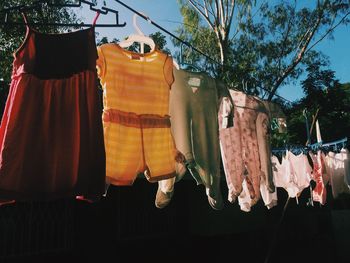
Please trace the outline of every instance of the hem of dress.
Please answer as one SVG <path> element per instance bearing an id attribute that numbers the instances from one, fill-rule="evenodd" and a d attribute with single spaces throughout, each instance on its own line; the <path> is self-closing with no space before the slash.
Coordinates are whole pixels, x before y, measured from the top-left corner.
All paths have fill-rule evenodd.
<path id="1" fill-rule="evenodd" d="M 111 184 L 117 186 L 129 186 L 133 185 L 134 181 L 135 180 L 123 180 L 117 179 L 110 177 L 107 176 L 106 178 L 106 182 L 109 184 Z"/>
<path id="2" fill-rule="evenodd" d="M 152 183 L 158 182 L 158 181 L 172 178 L 176 177 L 176 173 L 175 171 L 167 174 L 166 174 L 158 176 L 147 177 L 146 175 L 146 178 L 147 180 Z"/>

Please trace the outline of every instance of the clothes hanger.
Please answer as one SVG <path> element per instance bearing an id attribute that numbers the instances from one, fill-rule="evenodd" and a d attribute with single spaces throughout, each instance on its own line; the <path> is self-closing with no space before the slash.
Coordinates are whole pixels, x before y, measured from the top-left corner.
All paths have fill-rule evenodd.
<path id="1" fill-rule="evenodd" d="M 347 141 L 347 137 L 345 137 L 345 138 L 331 142 L 323 144 L 322 143 L 322 148 L 329 149 L 327 150 L 331 149 L 335 152 L 342 150 L 338 148 L 340 148 L 341 145 L 343 149 L 344 147 L 345 149 L 348 139 Z"/>
<path id="2" fill-rule="evenodd" d="M 119 11 L 106 7 L 104 0 L 104 5 L 99 9 L 94 1 L 80 0 L 75 1 L 71 2 L 59 3 L 55 0 L 38 0 L 29 5 L 21 5 L 13 6 L 0 10 L 0 25 L 8 26 L 9 25 L 21 25 L 25 24 L 30 25 L 49 26 L 66 27 L 89 27 L 93 26 L 98 27 L 123 27 L 127 24 L 125 22 L 121 24 L 119 22 Z M 78 8 L 82 6 L 83 3 L 89 6 L 90 10 L 105 15 L 109 13 L 115 13 L 115 23 L 107 24 L 103 24 L 95 23 L 97 24 L 74 23 L 38 23 L 32 22 L 28 23 L 15 21 L 10 21 L 9 16 L 13 11 L 22 12 L 35 11 L 42 9 L 45 5 L 49 7 L 61 7 Z"/>
<path id="3" fill-rule="evenodd" d="M 118 44 L 120 47 L 125 48 L 129 47 L 135 43 L 140 43 L 140 53 L 143 54 L 144 54 L 144 45 L 146 44 L 151 47 L 151 52 L 155 50 L 156 46 L 154 40 L 151 38 L 147 36 L 142 32 L 137 24 L 137 14 L 134 14 L 133 19 L 133 25 L 137 33 L 138 34 L 133 34 L 129 35 L 127 39 L 120 42 Z"/>
<path id="4" fill-rule="evenodd" d="M 179 70 L 180 68 L 179 64 L 176 62 L 174 58 L 173 59 L 173 64 L 176 69 Z"/>

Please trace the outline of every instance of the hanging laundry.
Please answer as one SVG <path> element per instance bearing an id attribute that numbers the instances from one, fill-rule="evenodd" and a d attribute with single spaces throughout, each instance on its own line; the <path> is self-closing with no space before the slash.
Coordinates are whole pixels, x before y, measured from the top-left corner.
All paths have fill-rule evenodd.
<path id="1" fill-rule="evenodd" d="M 329 179 L 329 178 L 326 172 L 324 159 L 325 157 L 323 153 L 322 153 L 320 149 L 318 149 L 316 154 L 315 154 L 311 152 L 309 154 L 312 160 L 313 164 L 313 179 L 316 183 L 316 187 L 313 189 L 312 196 L 313 200 L 318 202 L 323 205 L 325 204 L 327 195 L 326 190 L 326 184 L 328 183 Z M 319 121 L 316 121 L 316 129 L 317 141 L 318 143 L 322 142 L 319 125 Z"/>
<path id="2" fill-rule="evenodd" d="M 239 196 L 238 197 L 238 202 L 241 210 L 245 212 L 250 212 L 251 210 L 252 204 L 252 200 L 250 196 L 250 188 L 252 188 L 251 182 L 250 182 L 248 177 L 245 177 L 242 184 L 242 190 Z"/>
<path id="3" fill-rule="evenodd" d="M 265 185 L 266 189 L 271 193 L 275 192 L 275 187 L 273 181 L 273 177 L 271 161 L 271 148 L 270 127 L 270 123 L 269 116 L 263 112 L 259 112 L 257 116 L 256 123 L 256 128 L 258 144 L 259 154 L 260 161 L 262 174 L 261 179 L 261 183 Z"/>
<path id="4" fill-rule="evenodd" d="M 281 163 L 279 160 L 277 156 L 273 155 L 271 158 L 272 168 L 275 186 L 278 187 L 284 188 L 284 187 L 287 183 L 289 180 L 287 175 L 290 173 L 290 166 L 287 159 L 286 155 L 283 155 L 281 161 Z"/>
<path id="5" fill-rule="evenodd" d="M 232 104 L 229 97 L 224 97 L 221 102 L 218 116 L 219 122 L 220 148 L 227 185 L 228 187 L 228 200 L 233 203 L 242 191 L 242 184 L 244 180 L 244 166 L 242 158 L 241 133 L 240 124 L 238 120 L 233 117 L 236 113 L 235 114 L 236 109 L 232 108 Z M 231 143 L 235 141 L 235 144 Z M 228 124 L 234 122 L 230 125 Z"/>
<path id="6" fill-rule="evenodd" d="M 345 177 L 345 181 L 348 186 L 350 186 L 350 154 L 348 150 L 348 149 L 343 148 L 341 151 L 342 156 L 341 157 L 344 161 Z"/>
<path id="7" fill-rule="evenodd" d="M 274 182 L 273 177 L 272 165 L 271 160 L 271 138 L 270 123 L 271 117 L 265 113 L 261 112 L 258 115 L 256 123 L 257 131 L 257 137 L 259 150 L 259 154 L 261 166 L 261 170 L 262 174 L 260 184 L 260 193 L 265 206 L 269 209 L 277 205 L 277 193 Z"/>
<path id="8" fill-rule="evenodd" d="M 223 160 L 226 179 L 228 186 L 228 200 L 233 203 L 242 191 L 242 184 L 245 178 L 244 173 L 247 169 L 247 176 L 253 187 L 248 188 L 250 197 L 252 201 L 251 205 L 254 205 L 260 198 L 260 179 L 263 175 L 261 169 L 259 154 L 259 148 L 256 127 L 256 122 L 259 112 L 265 112 L 264 105 L 253 97 L 247 95 L 242 92 L 233 90 L 229 90 L 229 94 L 221 99 L 218 117 L 219 121 L 219 128 L 221 152 Z"/>
<path id="9" fill-rule="evenodd" d="M 100 117 L 102 111 L 97 87 L 96 62 L 97 57 L 94 27 L 79 31 L 61 34 L 51 34 L 41 33 L 27 26 L 26 38 L 21 46 L 14 54 L 12 80 L 0 128 L 0 143 L 1 147 L 0 158 L 0 199 L 33 200 L 46 200 L 74 196 L 91 201 L 98 200 L 104 191 L 105 177 L 105 155 L 102 124 Z"/>
<path id="10" fill-rule="evenodd" d="M 275 188 L 272 167 L 271 159 L 272 155 L 271 150 L 271 124 L 274 120 L 278 119 L 278 126 L 279 132 L 286 132 L 286 117 L 281 108 L 275 103 L 268 101 L 260 100 L 263 104 L 265 108 L 266 112 L 259 112 L 256 123 L 257 131 L 257 137 L 259 149 L 259 154 L 262 174 L 260 186 L 260 192 L 265 206 L 269 209 L 276 205 L 277 205 L 277 193 Z"/>
<path id="11" fill-rule="evenodd" d="M 205 186 L 209 204 L 215 209 L 223 209 L 223 204 L 220 187 L 220 159 L 217 116 L 218 112 L 218 104 L 217 93 L 218 85 L 214 79 L 204 73 L 187 71 L 182 69 L 178 70 L 174 68 L 173 72 L 175 79 L 170 92 L 170 104 L 171 128 L 177 149 L 185 156 L 187 167 L 193 177 L 196 181 L 197 185 L 202 184 Z M 160 181 L 158 192 L 171 193 L 174 191 L 174 187 L 175 179 Z M 176 181 L 180 180 L 186 172 L 186 167 L 182 164 L 177 164 L 177 171 L 179 171 Z M 164 207 L 164 202 L 158 199 L 156 203 L 158 207 Z"/>
<path id="12" fill-rule="evenodd" d="M 296 198 L 300 195 L 303 190 L 309 186 L 312 178 L 312 168 L 310 165 L 306 155 L 302 153 L 296 156 L 293 152 L 286 150 L 285 154 L 282 158 L 281 163 L 276 156 L 272 156 L 271 161 L 272 161 L 274 177 L 275 186 L 278 187 L 283 188 L 287 191 L 289 198 Z"/>
<path id="13" fill-rule="evenodd" d="M 349 173 L 349 160 L 348 158 L 349 154 L 348 150 L 343 148 L 339 153 L 329 152 L 325 157 L 325 163 L 326 173 L 329 175 L 333 198 L 337 198 L 341 194 L 345 193 L 346 194 L 350 194 L 350 189 L 346 179 L 346 177 Z"/>
<path id="14" fill-rule="evenodd" d="M 176 175 L 175 168 L 175 163 L 178 156 L 170 129 L 169 102 L 169 92 L 173 79 L 172 70 L 173 62 L 170 56 L 156 49 L 150 53 L 142 54 L 126 50 L 114 43 L 109 43 L 98 47 L 99 58 L 97 62 L 98 73 L 103 90 L 103 100 L 104 106 L 103 117 L 104 135 L 106 151 L 106 169 L 107 183 L 118 185 L 132 185 L 138 173 L 144 173 L 145 177 L 151 182 L 174 177 Z"/>
<path id="15" fill-rule="evenodd" d="M 309 154 L 312 160 L 313 164 L 313 179 L 316 183 L 316 185 L 312 192 L 313 200 L 318 202 L 324 205 L 326 201 L 326 197 L 327 195 L 326 190 L 326 186 L 325 182 L 323 178 L 324 174 L 326 174 L 324 159 L 324 154 L 323 156 L 320 150 L 318 150 L 316 154 L 315 154 L 311 152 Z"/>
<path id="16" fill-rule="evenodd" d="M 307 156 L 305 154 L 301 153 L 297 155 L 290 151 L 288 151 L 287 157 L 289 161 L 290 169 L 289 168 L 290 173 L 286 175 L 290 177 L 285 188 L 287 190 L 288 194 L 291 198 L 297 197 L 304 189 L 310 186 L 310 182 L 312 178 L 312 168 L 309 163 Z"/>

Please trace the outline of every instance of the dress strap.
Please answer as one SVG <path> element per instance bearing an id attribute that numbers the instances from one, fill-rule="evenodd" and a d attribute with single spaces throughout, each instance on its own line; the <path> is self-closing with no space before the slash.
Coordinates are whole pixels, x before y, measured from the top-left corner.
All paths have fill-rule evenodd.
<path id="1" fill-rule="evenodd" d="M 23 11 L 21 14 L 26 25 L 26 26 L 30 26 L 28 24 L 28 20 L 26 15 Z"/>
<path id="2" fill-rule="evenodd" d="M 101 13 L 97 11 L 92 24 L 93 28 L 95 26 L 98 18 L 100 14 Z"/>

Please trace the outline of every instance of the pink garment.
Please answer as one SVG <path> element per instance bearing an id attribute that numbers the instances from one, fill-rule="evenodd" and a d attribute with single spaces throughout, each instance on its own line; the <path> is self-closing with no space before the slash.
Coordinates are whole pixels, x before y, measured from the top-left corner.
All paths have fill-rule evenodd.
<path id="1" fill-rule="evenodd" d="M 325 168 L 324 159 L 322 155 L 320 149 L 316 154 L 310 153 L 311 158 L 313 162 L 313 179 L 316 183 L 316 187 L 314 188 L 312 193 L 313 201 L 316 201 L 323 205 L 325 204 L 326 200 L 327 193 L 326 192 L 326 185 L 324 181 L 323 174 L 325 174 Z"/>
<path id="2" fill-rule="evenodd" d="M 289 182 L 287 186 L 287 190 L 290 197 L 297 197 L 305 188 L 309 187 L 311 179 L 312 173 L 312 169 L 309 163 L 306 155 L 302 153 L 298 155 L 294 155 L 291 151 L 288 154 L 289 163 L 291 166 L 289 178 Z"/>
<path id="3" fill-rule="evenodd" d="M 329 174 L 330 180 L 330 185 L 331 183 L 333 197 L 336 198 L 341 194 L 346 193 L 344 194 L 349 194 L 350 190 L 349 186 L 346 181 L 346 174 L 348 174 L 349 173 L 348 168 L 347 150 L 346 149 L 342 149 L 340 153 L 329 152 L 325 157 L 325 166 L 328 176 Z"/>
<path id="4" fill-rule="evenodd" d="M 268 114 L 263 112 L 259 112 L 257 117 L 256 124 L 258 144 L 259 154 L 261 166 L 261 170 L 260 193 L 265 206 L 269 209 L 277 205 L 277 195 L 274 184 L 273 180 L 273 176 L 271 160 L 271 152 L 270 129 L 270 120 Z"/>
<path id="5" fill-rule="evenodd" d="M 244 166 L 242 158 L 242 148 L 240 139 L 241 135 L 240 127 L 238 119 L 236 119 L 231 116 L 231 120 L 233 119 L 233 126 L 227 128 L 232 108 L 232 105 L 227 97 L 225 97 L 222 102 L 220 106 L 219 113 L 219 129 L 220 145 L 224 170 L 228 187 L 228 200 L 231 202 L 235 202 L 236 199 L 242 191 L 242 185 L 244 178 L 243 174 L 244 170 Z"/>
<path id="6" fill-rule="evenodd" d="M 346 149 L 342 149 L 341 154 L 342 152 L 342 158 L 344 161 L 345 177 L 345 181 L 348 186 L 350 186 L 350 154 L 348 150 Z"/>
<path id="7" fill-rule="evenodd" d="M 276 187 L 280 187 L 285 189 L 290 197 L 293 198 L 297 197 L 305 188 L 309 186 L 312 174 L 312 169 L 308 161 L 307 156 L 303 154 L 295 155 L 291 151 L 286 151 L 286 155 L 282 158 L 282 162 L 281 164 L 276 156 L 272 156 L 271 160 L 272 160 L 274 176 L 274 180 Z"/>
<path id="8" fill-rule="evenodd" d="M 261 175 L 256 123 L 258 113 L 265 110 L 263 104 L 254 98 L 239 91 L 229 90 L 229 97 L 221 99 L 219 114 L 219 126 L 220 142 L 223 159 L 226 178 L 229 189 L 229 199 L 232 203 L 242 191 L 242 185 L 244 178 L 244 171 L 248 170 L 247 177 L 253 187 L 248 188 L 250 197 L 253 205 L 260 199 L 260 179 Z"/>
<path id="9" fill-rule="evenodd" d="M 284 156 L 282 157 L 282 161 L 280 162 L 276 156 L 272 156 L 271 159 L 273 173 L 274 181 L 276 187 L 285 188 L 286 190 L 286 186 L 289 181 L 288 174 L 290 174 L 290 167 L 288 159 Z"/>
<path id="10" fill-rule="evenodd" d="M 259 148 L 259 152 L 261 167 L 262 174 L 260 186 L 260 192 L 265 205 L 269 209 L 276 205 L 277 205 L 277 195 L 275 187 L 272 168 L 271 155 L 271 132 L 270 134 L 271 127 L 271 123 L 274 119 L 278 119 L 277 124 L 278 122 L 279 132 L 286 132 L 286 117 L 279 105 L 269 101 L 259 100 L 263 103 L 266 112 L 259 112 L 256 122 L 258 144 Z"/>
<path id="11" fill-rule="evenodd" d="M 242 191 L 238 197 L 238 202 L 241 210 L 245 212 L 250 212 L 253 204 L 252 205 L 252 200 L 249 193 L 249 181 L 247 181 L 247 178 L 245 178 L 242 184 L 242 188 L 243 187 Z"/>
<path id="12" fill-rule="evenodd" d="M 266 113 L 264 112 L 259 113 L 257 120 L 257 134 L 258 138 L 260 159 L 261 165 L 261 169 L 266 177 L 266 181 L 265 183 L 269 193 L 273 193 L 275 190 L 275 188 L 273 180 L 273 176 L 271 160 L 271 137 L 270 135 L 271 123 L 274 122 L 278 124 L 278 128 L 280 133 L 286 132 L 286 117 L 284 113 L 279 105 L 270 101 L 260 100 L 263 104 L 266 111 Z"/>

